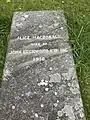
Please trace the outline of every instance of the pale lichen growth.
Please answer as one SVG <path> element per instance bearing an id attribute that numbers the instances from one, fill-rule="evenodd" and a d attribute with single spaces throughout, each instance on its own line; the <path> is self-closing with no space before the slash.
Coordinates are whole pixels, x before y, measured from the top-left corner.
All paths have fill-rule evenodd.
<path id="1" fill-rule="evenodd" d="M 42 104 L 39 106 L 44 107 L 44 105 Z"/>
<path id="2" fill-rule="evenodd" d="M 76 73 L 74 68 L 69 68 L 69 69 L 67 73 L 62 73 L 62 76 L 65 78 L 63 79 L 70 80 L 76 78 Z"/>
<path id="3" fill-rule="evenodd" d="M 75 109 L 78 110 L 79 108 L 78 104 L 75 104 Z"/>
<path id="4" fill-rule="evenodd" d="M 39 84 L 38 82 L 38 86 L 47 86 L 48 85 L 48 81 L 45 80 L 44 82 L 43 78 Z"/>
<path id="5" fill-rule="evenodd" d="M 65 28 L 61 27 L 60 29 L 63 30 Z"/>
<path id="6" fill-rule="evenodd" d="M 12 106 L 13 111 L 15 108 L 15 106 Z"/>
<path id="7" fill-rule="evenodd" d="M 58 73 L 54 73 L 56 74 L 51 74 L 50 77 L 50 83 L 55 82 L 53 83 L 60 82 L 61 82 L 61 75 Z"/>
<path id="8" fill-rule="evenodd" d="M 63 113 L 62 111 L 58 111 L 57 115 L 60 117 L 64 114 Z"/>
<path id="9" fill-rule="evenodd" d="M 45 91 L 48 91 L 49 89 L 50 88 L 45 88 Z"/>
<path id="10" fill-rule="evenodd" d="M 53 93 L 56 95 L 59 93 L 55 92 Z"/>
<path id="11" fill-rule="evenodd" d="M 58 111 L 57 115 L 60 117 L 62 117 L 65 112 L 66 116 L 70 117 L 69 118 L 69 120 L 75 120 L 75 115 L 74 115 L 72 106 L 68 105 L 64 105 L 66 106 L 60 111 Z"/>
<path id="12" fill-rule="evenodd" d="M 26 113 L 26 110 L 23 110 L 23 113 Z"/>
<path id="13" fill-rule="evenodd" d="M 9 69 L 5 69 L 4 72 L 4 77 L 11 76 L 11 73 Z"/>
<path id="14" fill-rule="evenodd" d="M 28 18 L 29 15 L 24 15 L 25 18 Z"/>
<path id="15" fill-rule="evenodd" d="M 28 96 L 30 96 L 31 92 L 30 91 L 25 94 Z"/>
<path id="16" fill-rule="evenodd" d="M 35 117 L 38 118 L 39 117 L 37 113 L 35 113 Z"/>
<path id="17" fill-rule="evenodd" d="M 71 87 L 70 90 L 73 94 L 79 94 L 79 90 L 76 88 Z"/>
<path id="18" fill-rule="evenodd" d="M 59 105 L 56 103 L 54 103 L 54 106 L 57 107 Z"/>

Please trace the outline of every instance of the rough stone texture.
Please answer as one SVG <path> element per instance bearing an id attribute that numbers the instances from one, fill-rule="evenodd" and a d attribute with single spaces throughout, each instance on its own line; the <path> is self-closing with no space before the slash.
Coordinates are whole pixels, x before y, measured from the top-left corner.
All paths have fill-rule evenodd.
<path id="1" fill-rule="evenodd" d="M 0 120 L 85 120 L 83 106 L 81 97 L 77 78 L 73 59 L 72 54 L 70 47 L 68 43 L 68 37 L 67 26 L 66 21 L 63 14 L 63 11 L 31 11 L 27 12 L 16 12 L 14 15 L 12 24 L 11 29 L 10 40 L 9 42 L 5 65 L 2 85 L 0 95 Z"/>

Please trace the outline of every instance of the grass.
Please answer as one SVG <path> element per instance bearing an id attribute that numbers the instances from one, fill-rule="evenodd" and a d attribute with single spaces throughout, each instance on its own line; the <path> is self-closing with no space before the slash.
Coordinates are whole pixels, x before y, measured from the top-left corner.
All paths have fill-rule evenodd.
<path id="1" fill-rule="evenodd" d="M 7 2 L 4 0 L 0 0 L 0 80 L 2 77 L 3 71 L 6 53 L 7 49 L 8 39 L 7 39 L 10 32 L 11 22 L 13 14 L 13 12 L 18 11 L 37 10 L 50 10 L 54 9 L 55 10 L 59 9 L 63 9 L 65 13 L 65 16 L 67 20 L 68 24 L 69 38 L 70 44 L 72 48 L 74 58 L 76 66 L 81 92 L 82 97 L 85 111 L 85 113 L 87 120 L 90 120 L 90 21 L 90 1 L 88 0 L 63 0 L 65 1 L 57 0 L 12 0 Z"/>

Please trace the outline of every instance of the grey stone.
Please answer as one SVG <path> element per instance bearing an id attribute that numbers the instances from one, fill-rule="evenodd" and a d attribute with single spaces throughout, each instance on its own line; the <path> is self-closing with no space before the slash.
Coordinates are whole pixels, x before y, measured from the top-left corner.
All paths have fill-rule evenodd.
<path id="1" fill-rule="evenodd" d="M 19 12 L 15 12 L 14 15 L 11 28 L 10 39 L 8 47 L 6 59 L 5 66 L 3 74 L 3 79 L 0 91 L 0 120 L 85 120 L 83 105 L 81 97 L 80 90 L 77 77 L 73 58 L 71 49 L 68 42 L 68 37 L 67 24 L 64 15 L 63 11 L 50 11 L 37 11 Z"/>

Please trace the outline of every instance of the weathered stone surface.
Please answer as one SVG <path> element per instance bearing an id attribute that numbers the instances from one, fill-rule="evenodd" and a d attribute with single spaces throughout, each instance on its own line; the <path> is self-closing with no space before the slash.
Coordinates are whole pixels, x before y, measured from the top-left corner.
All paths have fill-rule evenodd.
<path id="1" fill-rule="evenodd" d="M 28 12 L 16 12 L 14 15 L 11 30 L 9 45 L 7 54 L 6 59 L 4 72 L 3 79 L 0 96 L 0 120 L 85 120 L 84 111 L 81 97 L 77 78 L 73 59 L 72 54 L 70 47 L 68 43 L 68 34 L 66 25 L 67 25 L 62 11 L 30 11 Z"/>

